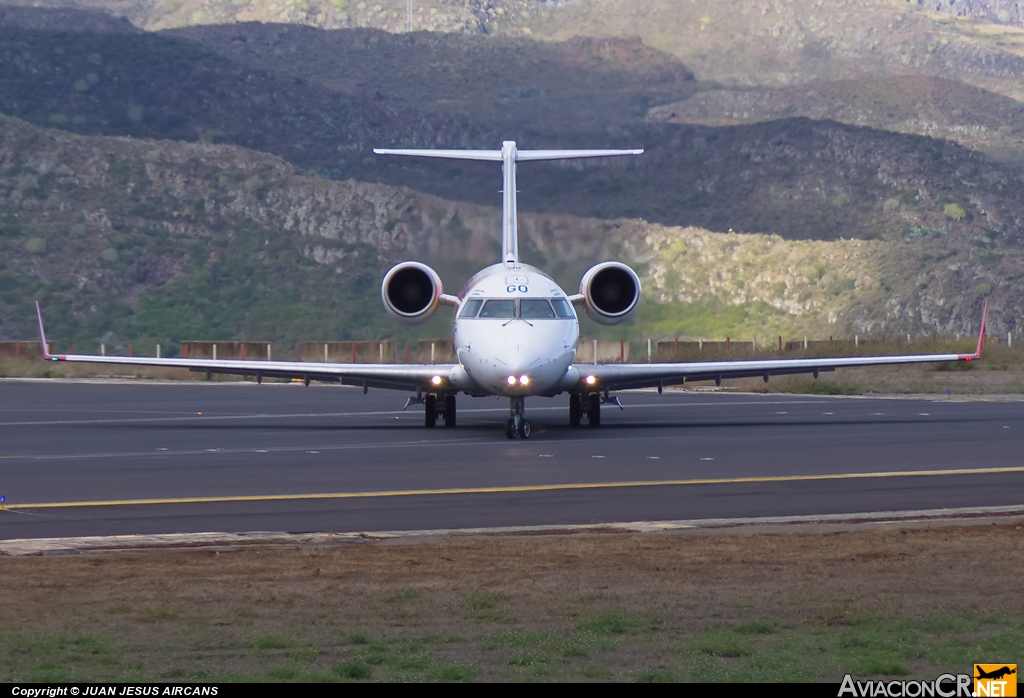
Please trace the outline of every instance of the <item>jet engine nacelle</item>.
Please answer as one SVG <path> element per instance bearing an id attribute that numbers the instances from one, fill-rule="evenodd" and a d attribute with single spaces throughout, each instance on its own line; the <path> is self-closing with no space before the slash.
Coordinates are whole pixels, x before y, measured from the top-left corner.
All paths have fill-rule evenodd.
<path id="1" fill-rule="evenodd" d="M 407 261 L 396 265 L 388 271 L 383 280 L 381 290 L 382 301 L 387 311 L 392 315 L 406 322 L 413 324 L 423 322 L 431 318 L 438 309 L 443 289 L 440 277 L 432 268 L 419 262 Z"/>
<path id="2" fill-rule="evenodd" d="M 604 262 L 589 269 L 582 278 L 579 291 L 585 300 L 585 309 L 590 318 L 602 324 L 615 324 L 625 321 L 635 311 L 640 299 L 641 287 L 639 278 L 631 268 L 621 262 Z"/>

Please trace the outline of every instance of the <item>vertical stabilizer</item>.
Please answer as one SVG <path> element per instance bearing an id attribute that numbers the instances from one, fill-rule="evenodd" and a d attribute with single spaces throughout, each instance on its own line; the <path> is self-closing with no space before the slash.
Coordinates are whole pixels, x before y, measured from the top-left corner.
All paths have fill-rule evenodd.
<path id="1" fill-rule="evenodd" d="M 517 219 L 516 176 L 517 162 L 636 155 L 643 153 L 643 149 L 615 150 L 518 150 L 514 141 L 504 141 L 501 150 L 441 150 L 419 149 L 374 149 L 375 154 L 412 156 L 467 160 L 502 161 L 503 174 L 502 191 L 502 262 L 508 266 L 516 266 L 519 262 Z"/>
<path id="2" fill-rule="evenodd" d="M 516 182 L 516 160 L 517 150 L 515 141 L 504 141 L 501 149 L 503 174 L 502 199 L 502 262 L 508 267 L 513 267 L 519 263 L 518 244 L 517 215 Z"/>

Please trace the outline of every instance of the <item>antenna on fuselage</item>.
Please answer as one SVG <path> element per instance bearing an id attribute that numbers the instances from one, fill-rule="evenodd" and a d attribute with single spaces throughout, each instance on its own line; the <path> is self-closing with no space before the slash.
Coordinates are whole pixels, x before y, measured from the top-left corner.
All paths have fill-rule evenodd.
<path id="1" fill-rule="evenodd" d="M 374 153 L 384 155 L 399 155 L 468 160 L 501 161 L 503 168 L 502 205 L 502 261 L 507 267 L 519 264 L 517 218 L 516 181 L 516 163 L 524 161 L 553 160 L 620 156 L 642 154 L 644 149 L 612 150 L 518 150 L 514 141 L 504 141 L 501 150 L 382 149 L 374 149 Z"/>

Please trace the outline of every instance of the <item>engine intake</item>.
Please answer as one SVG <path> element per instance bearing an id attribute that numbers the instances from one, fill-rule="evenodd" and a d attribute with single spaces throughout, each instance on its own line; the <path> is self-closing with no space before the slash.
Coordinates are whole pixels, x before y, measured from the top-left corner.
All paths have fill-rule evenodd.
<path id="1" fill-rule="evenodd" d="M 443 288 L 439 275 L 427 265 L 408 260 L 397 265 L 388 271 L 383 280 L 381 290 L 382 301 L 390 314 L 408 323 L 421 323 L 432 317 L 439 307 Z"/>
<path id="2" fill-rule="evenodd" d="M 584 274 L 580 286 L 580 294 L 584 296 L 586 312 L 590 318 L 602 324 L 615 324 L 625 321 L 635 310 L 639 302 L 641 290 L 640 280 L 631 268 L 621 262 L 604 262 L 593 267 Z"/>

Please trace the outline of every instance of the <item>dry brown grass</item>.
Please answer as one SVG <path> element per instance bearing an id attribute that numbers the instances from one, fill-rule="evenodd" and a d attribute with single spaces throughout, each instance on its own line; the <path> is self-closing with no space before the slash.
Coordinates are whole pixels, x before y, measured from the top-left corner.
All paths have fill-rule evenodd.
<path id="1" fill-rule="evenodd" d="M 999 647 L 1018 648 L 1024 641 L 1018 573 L 1024 561 L 1020 521 L 995 525 L 937 525 L 931 528 L 865 528 L 834 532 L 636 534 L 619 532 L 539 535 L 456 536 L 420 541 L 373 541 L 332 547 L 255 545 L 236 549 L 161 550 L 59 557 L 0 557 L 0 592 L 7 608 L 0 643 L 13 653 L 0 662 L 2 680 L 51 676 L 41 665 L 65 654 L 70 677 L 235 678 L 246 676 L 307 680 L 348 678 L 517 680 L 529 678 L 651 680 L 670 678 L 763 678 L 837 680 L 845 672 L 933 675 Z M 75 648 L 91 647 L 106 663 L 74 655 Z M 783 668 L 756 668 L 770 656 Z"/>

